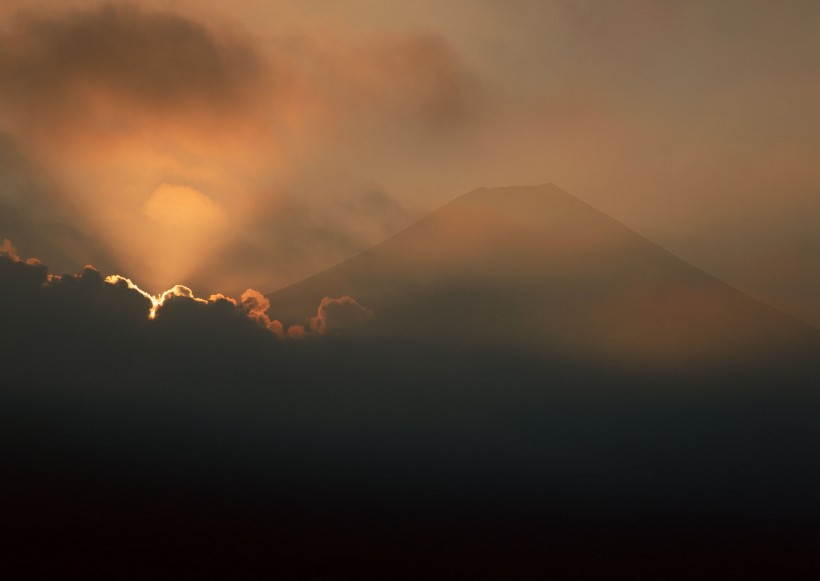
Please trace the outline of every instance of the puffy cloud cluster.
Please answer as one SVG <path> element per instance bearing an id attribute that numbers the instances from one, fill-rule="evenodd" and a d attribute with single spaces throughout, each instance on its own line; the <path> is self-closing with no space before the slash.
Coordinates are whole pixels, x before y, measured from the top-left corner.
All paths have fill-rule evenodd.
<path id="1" fill-rule="evenodd" d="M 53 331 L 59 329 L 95 344 L 116 333 L 128 336 L 144 331 L 166 336 L 183 332 L 206 337 L 231 336 L 240 341 L 264 341 L 266 337 L 282 339 L 297 339 L 312 335 L 322 335 L 359 329 L 373 317 L 373 312 L 360 305 L 350 297 L 335 299 L 327 297 L 322 301 L 308 333 L 303 325 L 295 324 L 287 327 L 269 315 L 270 301 L 254 289 L 245 290 L 238 301 L 221 294 L 215 294 L 206 299 L 199 297 L 187 286 L 177 285 L 156 296 L 144 291 L 128 278 L 118 275 L 103 277 L 97 269 L 88 265 L 78 274 L 52 275 L 41 261 L 34 259 L 22 260 L 10 240 L 4 240 L 0 249 L 0 319 L 11 332 L 6 333 L 6 341 L 17 335 L 37 336 L 47 328 Z"/>
<path id="2" fill-rule="evenodd" d="M 317 316 L 311 319 L 311 329 L 315 332 L 322 335 L 337 334 L 353 332 L 367 324 L 374 316 L 374 312 L 358 303 L 355 299 L 349 296 L 343 296 L 339 298 L 326 297 L 322 299 L 318 308 Z"/>
<path id="3" fill-rule="evenodd" d="M 270 305 L 269 300 L 261 293 L 252 289 L 247 289 L 240 297 L 240 305 L 249 317 L 281 338 L 285 335 L 283 326 L 281 322 L 270 318 L 268 312 Z"/>

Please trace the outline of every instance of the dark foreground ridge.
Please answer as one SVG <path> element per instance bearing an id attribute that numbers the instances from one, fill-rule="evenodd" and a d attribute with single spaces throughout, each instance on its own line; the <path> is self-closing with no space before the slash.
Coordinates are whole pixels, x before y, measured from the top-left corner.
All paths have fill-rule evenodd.
<path id="1" fill-rule="evenodd" d="M 350 294 L 376 313 L 362 332 L 282 339 L 226 303 L 202 304 L 183 296 L 173 298 L 149 321 L 149 301 L 124 285 L 107 285 L 94 270 L 44 286 L 45 267 L 0 254 L 0 477 L 4 566 L 18 577 L 146 578 L 409 579 L 638 579 L 815 578 L 820 570 L 820 488 L 818 354 L 812 330 L 760 305 L 673 257 L 560 191 L 544 199 L 542 189 L 512 189 L 515 212 L 491 190 L 479 190 L 449 205 L 420 226 L 442 261 L 432 266 L 413 229 L 330 273 L 359 273 L 367 285 L 316 290 L 323 295 Z M 600 316 L 585 316 L 584 309 L 612 299 L 606 283 L 650 297 L 688 295 L 677 288 L 684 282 L 703 290 L 697 303 L 711 309 L 689 332 L 698 334 L 709 318 L 738 325 L 706 353 L 670 339 L 661 351 L 633 349 L 662 324 L 671 332 L 687 332 L 674 315 L 661 324 L 652 301 L 646 301 L 632 332 L 619 335 Z M 515 290 L 529 308 L 566 301 L 566 313 L 551 305 L 550 316 L 563 316 L 561 328 L 544 319 L 516 336 L 521 313 L 504 293 Z M 560 214 L 552 233 L 543 234 L 535 203 Z M 540 247 L 541 235 L 561 244 L 560 251 Z M 746 342 L 747 333 L 761 328 L 778 330 Z M 392 285 L 415 283 L 412 293 L 400 294 Z M 628 351 L 611 350 L 619 337 L 632 346 Z M 402 320 L 412 327 L 407 333 L 392 332 Z M 666 280 L 666 296 L 650 285 Z M 505 282 L 495 289 L 481 287 L 493 279 Z M 608 261 L 592 256 L 607 247 Z M 491 208 L 493 229 L 482 222 Z M 608 331 L 602 344 L 589 339 Z M 325 274 L 304 283 L 312 289 Z M 306 289 L 305 304 L 318 304 Z M 616 233 L 623 244 L 609 246 Z"/>

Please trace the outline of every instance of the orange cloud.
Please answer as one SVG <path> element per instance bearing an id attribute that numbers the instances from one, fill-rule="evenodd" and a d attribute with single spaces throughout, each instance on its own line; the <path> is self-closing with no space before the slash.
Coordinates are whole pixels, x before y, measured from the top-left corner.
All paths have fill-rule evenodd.
<path id="1" fill-rule="evenodd" d="M 286 335 L 281 321 L 271 319 L 268 314 L 268 310 L 270 306 L 269 300 L 261 293 L 253 289 L 248 289 L 241 295 L 239 303 L 248 317 L 254 320 L 259 324 L 269 330 L 277 336 L 283 339 Z"/>
<path id="2" fill-rule="evenodd" d="M 264 46 L 244 31 L 207 17 L 195 19 L 171 10 L 148 10 L 133 4 L 102 4 L 85 9 L 28 11 L 16 16 L 15 26 L 0 36 L 0 131 L 8 131 L 22 152 L 43 167 L 60 187 L 50 193 L 55 208 L 74 208 L 70 222 L 102 242 L 119 268 L 137 276 L 154 292 L 194 275 L 214 292 L 220 289 L 213 279 L 235 279 L 236 251 L 271 269 L 247 282 L 272 288 L 285 282 L 284 276 L 299 276 L 365 248 L 408 222 L 399 205 L 393 214 L 359 212 L 359 199 L 381 189 L 370 181 L 374 152 L 382 154 L 399 135 L 422 141 L 433 135 L 450 135 L 468 121 L 474 109 L 476 82 L 455 50 L 440 36 L 428 33 L 379 34 L 351 40 L 328 34 L 278 35 Z M 280 239 L 269 233 L 280 226 L 280 208 L 296 205 L 309 218 L 290 233 L 305 240 Z M 337 160 L 355 176 L 343 182 L 329 168 Z M 396 224 L 385 234 L 382 219 Z"/>
<path id="3" fill-rule="evenodd" d="M 374 312 L 358 303 L 355 299 L 349 296 L 344 296 L 337 298 L 326 297 L 322 299 L 317 312 L 317 316 L 312 318 L 310 324 L 311 330 L 318 334 L 323 335 L 346 333 L 357 330 L 367 324 L 374 316 Z"/>
<path id="4" fill-rule="evenodd" d="M 9 239 L 4 239 L 0 247 L 0 256 L 4 256 L 10 259 L 15 262 L 20 260 L 19 255 Z"/>

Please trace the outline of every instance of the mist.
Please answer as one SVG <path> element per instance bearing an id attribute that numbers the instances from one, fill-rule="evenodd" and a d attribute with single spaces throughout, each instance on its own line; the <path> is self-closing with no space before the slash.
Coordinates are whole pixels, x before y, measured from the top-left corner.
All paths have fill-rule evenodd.
<path id="1" fill-rule="evenodd" d="M 328 5 L 240 2 L 231 5 L 157 1 L 111 5 L 79 1 L 74 9 L 55 2 L 7 3 L 3 10 L 2 60 L 4 160 L 25 159 L 2 171 L 8 183 L 31 184 L 5 190 L 4 235 L 61 270 L 75 271 L 90 259 L 145 282 L 154 293 L 181 281 L 204 295 L 222 291 L 237 295 L 247 286 L 274 291 L 368 248 L 455 196 L 479 186 L 554 182 L 718 277 L 810 323 L 818 324 L 817 204 L 816 125 L 812 95 L 817 92 L 817 9 L 812 2 L 791 1 L 781 8 L 762 2 L 634 2 L 456 3 L 419 3 L 399 9 L 362 1 L 343 8 Z M 151 210 L 172 205 L 186 208 L 185 224 L 157 222 Z M 30 241 L 20 237 L 18 223 L 35 224 L 45 235 Z M 27 202 L 35 189 L 51 208 L 49 217 Z M 188 191 L 186 200 L 161 197 L 171 191 Z"/>

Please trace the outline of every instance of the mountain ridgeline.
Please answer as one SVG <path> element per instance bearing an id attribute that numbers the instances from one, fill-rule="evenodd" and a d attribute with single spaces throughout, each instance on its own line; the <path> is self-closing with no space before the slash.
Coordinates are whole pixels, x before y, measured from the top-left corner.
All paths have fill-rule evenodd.
<path id="1" fill-rule="evenodd" d="M 375 337 L 407 339 L 432 344 L 453 343 L 637 366 L 746 363 L 783 356 L 820 345 L 818 331 L 758 302 L 678 258 L 552 184 L 531 187 L 481 188 L 462 196 L 387 241 L 343 263 L 270 295 L 272 315 L 291 323 L 305 320 L 323 297 L 349 295 L 376 312 L 367 332 Z"/>

